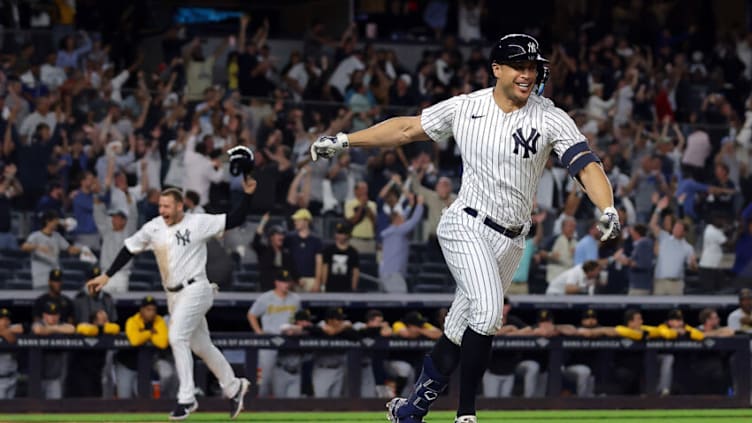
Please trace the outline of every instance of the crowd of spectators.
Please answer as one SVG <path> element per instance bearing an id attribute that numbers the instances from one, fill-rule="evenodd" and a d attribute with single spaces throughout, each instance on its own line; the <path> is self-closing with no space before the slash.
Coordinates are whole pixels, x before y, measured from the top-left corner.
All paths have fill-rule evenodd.
<path id="1" fill-rule="evenodd" d="M 132 276 L 144 272 L 137 265 L 120 271 L 101 294 L 78 291 L 73 299 L 61 293 L 68 274 L 75 274 L 74 287 L 108 267 L 124 238 L 158 213 L 159 190 L 172 186 L 184 190 L 188 212 L 227 212 L 243 191 L 239 180 L 230 176 L 223 151 L 240 144 L 255 148 L 258 186 L 253 202 L 252 230 L 233 245 L 230 234 L 222 251 L 231 251 L 241 263 L 255 262 L 254 289 L 265 292 L 248 312 L 249 330 L 259 333 L 345 337 L 374 336 L 433 339 L 442 327 L 442 317 L 429 320 L 415 311 L 390 325 L 379 310 L 370 311 L 362 323 L 350 323 L 342 310 L 329 309 L 317 324 L 293 291 L 360 292 L 370 277 L 382 291 L 410 292 L 414 247 L 441 262 L 435 234 L 441 211 L 455 199 L 460 186 L 462 166 L 455 143 L 422 142 L 396 149 L 368 150 L 355 148 L 330 161 L 310 162 L 308 147 L 319 135 L 361 129 L 397 114 L 412 113 L 446 98 L 490 85 L 485 45 L 460 43 L 481 39 L 476 19 L 485 2 L 461 1 L 458 36 L 444 31 L 448 10 L 434 0 L 422 16 L 438 40 L 427 47 L 414 68 L 401 64 L 398 49 L 378 48 L 360 37 L 364 29 L 353 23 L 341 34 L 331 34 L 324 23 L 315 21 L 296 50 L 287 58 L 276 56 L 269 42 L 270 22 L 241 16 L 234 45 L 227 40 L 209 52 L 203 39 L 179 24 L 168 29 L 162 40 L 162 62 L 155 68 L 147 67 L 139 53 L 126 65 L 96 33 L 67 32 L 56 49 L 46 50 L 29 39 L 18 50 L 4 51 L 0 59 L 0 239 L 2 278 L 23 275 L 20 287 L 46 291 L 34 302 L 33 324 L 14 325 L 10 309 L 0 309 L 0 337 L 11 343 L 21 333 L 99 335 L 120 333 L 119 321 L 133 346 L 149 343 L 162 350 L 153 361 L 165 396 L 174 395 L 175 378 L 166 344 L 165 319 L 158 315 L 154 299 L 146 296 L 137 314 L 119 317 L 111 296 L 128 290 Z M 648 36 L 598 30 L 597 25 L 555 40 L 550 49 L 552 76 L 543 93 L 570 114 L 602 160 L 614 190 L 624 232 L 618 243 L 600 243 L 594 223 L 598 212 L 552 156 L 544 169 L 523 259 L 509 293 L 546 293 L 550 295 L 732 293 L 752 281 L 752 184 L 748 165 L 752 146 L 752 39 L 748 34 L 657 33 Z M 656 337 L 699 339 L 752 330 L 752 294 L 742 290 L 739 306 L 722 329 L 715 310 L 702 310 L 699 328 L 687 327 L 680 311 L 672 311 L 660 326 L 644 326 L 639 311 L 628 310 L 622 326 L 600 328 L 594 311 L 587 311 L 579 325 L 555 325 L 551 312 L 542 311 L 533 325 L 512 316 L 505 300 L 503 335 Z M 46 397 L 136 395 L 136 359 L 130 350 L 106 357 L 50 351 L 44 354 L 43 386 Z M 273 354 L 269 350 L 261 354 L 262 396 L 341 396 L 343 355 Z M 564 362 L 565 379 L 575 395 L 637 392 L 640 374 L 635 357 L 620 357 L 610 383 L 603 382 L 587 358 L 573 355 Z M 517 386 L 523 396 L 541 395 L 544 360 L 529 354 L 495 360 L 484 379 L 485 396 L 510 396 Z M 364 362 L 365 395 L 389 396 L 411 386 L 415 376 L 412 358 L 373 355 Z M 13 397 L 17 364 L 11 353 L 0 353 L 0 398 Z M 724 389 L 730 385 L 720 363 L 706 365 L 711 383 L 699 388 L 680 380 L 678 390 Z M 677 385 L 674 357 L 663 354 L 660 393 L 674 392 Z M 82 258 L 86 271 L 61 270 L 61 253 Z M 394 2 L 406 6 L 397 16 L 416 18 L 410 2 Z M 81 369 L 74 384 L 66 384 L 69 368 Z M 103 374 L 116 374 L 115 381 L 100 383 Z M 314 373 L 316 384 L 300 376 Z M 697 40 L 716 39 L 711 47 Z"/>
<path id="2" fill-rule="evenodd" d="M 441 259 L 434 232 L 442 209 L 453 202 L 461 180 L 461 161 L 453 141 L 440 144 L 428 141 L 394 149 L 353 149 L 330 161 L 310 162 L 308 146 L 319 135 L 360 129 L 396 114 L 413 113 L 440 100 L 489 85 L 487 58 L 479 44 L 461 49 L 456 36 L 448 33 L 424 52 L 414 69 L 402 65 L 396 49 L 382 49 L 360 39 L 362 29 L 353 23 L 336 39 L 322 22 L 315 22 L 289 58 L 276 57 L 269 44 L 270 21 L 239 18 L 237 43 L 221 42 L 211 51 L 184 26 L 171 26 L 162 39 L 162 61 L 157 68 L 146 68 L 139 53 L 129 65 L 118 65 L 98 35 L 73 31 L 61 39 L 59 50 L 39 51 L 33 42 L 3 55 L 0 69 L 2 160 L 0 239 L 5 250 L 20 248 L 30 253 L 32 288 L 43 288 L 48 270 L 58 267 L 61 251 L 107 266 L 118 244 L 140 224 L 156 216 L 159 190 L 174 186 L 184 190 L 190 212 L 223 212 L 239 197 L 241 182 L 228 174 L 224 151 L 239 143 L 256 149 L 256 177 L 259 183 L 252 210 L 275 224 L 258 226 L 257 237 L 224 247 L 242 261 L 259 261 L 259 289 L 270 289 L 269 271 L 287 266 L 305 291 L 364 289 L 357 276 L 349 285 L 325 280 L 360 265 L 339 266 L 341 254 L 324 262 L 323 250 L 333 239 L 331 218 L 349 224 L 349 246 L 378 265 L 372 275 L 382 290 L 404 292 L 413 289 L 406 260 L 414 243 L 424 243 Z M 511 292 L 672 294 L 733 291 L 750 279 L 750 180 L 748 165 L 752 140 L 752 105 L 748 97 L 752 64 L 748 37 L 719 35 L 712 49 L 697 42 L 698 34 L 657 33 L 653 44 L 639 44 L 625 35 L 590 28 L 555 41 L 550 49 L 552 76 L 544 94 L 568 111 L 601 159 L 614 188 L 625 234 L 616 244 L 601 244 L 592 223 L 599 213 L 552 157 L 543 173 L 524 259 Z M 128 289 L 129 269 L 124 269 L 110 290 L 121 292 Z M 599 264 L 584 277 L 573 269 L 589 260 Z M 685 268 L 711 282 L 685 284 Z M 655 245 L 654 253 L 645 247 L 632 251 L 639 242 Z"/>

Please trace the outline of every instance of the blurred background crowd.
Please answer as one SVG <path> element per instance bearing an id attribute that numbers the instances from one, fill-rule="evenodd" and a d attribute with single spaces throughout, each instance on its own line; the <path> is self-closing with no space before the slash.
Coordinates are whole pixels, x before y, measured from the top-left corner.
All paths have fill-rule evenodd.
<path id="1" fill-rule="evenodd" d="M 422 142 L 395 149 L 365 150 L 356 148 L 330 161 L 310 162 L 309 144 L 320 135 L 361 129 L 395 115 L 419 113 L 424 106 L 489 85 L 488 40 L 481 28 L 488 5 L 481 1 L 394 2 L 365 24 L 357 20 L 338 33 L 323 21 L 313 20 L 300 41 L 274 52 L 269 16 L 238 13 L 192 19 L 220 19 L 227 36 L 207 36 L 200 25 L 177 23 L 166 27 L 156 43 L 122 42 L 130 21 L 119 22 L 121 32 L 90 32 L 92 10 L 80 15 L 83 3 L 59 1 L 28 11 L 10 2 L 7 27 L 48 26 L 44 43 L 35 31 L 4 31 L 0 79 L 2 188 L 0 226 L 5 285 L 16 289 L 45 287 L 48 270 L 60 267 L 82 270 L 64 253 L 108 267 L 121 239 L 157 214 L 158 191 L 168 186 L 184 189 L 188 211 L 225 212 L 239 196 L 241 185 L 226 170 L 225 150 L 237 144 L 255 148 L 258 188 L 246 234 L 229 234 L 216 253 L 233 261 L 217 260 L 216 280 L 243 290 L 270 288 L 265 269 L 284 267 L 296 274 L 302 290 L 452 291 L 452 281 L 444 270 L 434 234 L 442 209 L 452 202 L 461 182 L 462 164 L 455 143 Z M 733 293 L 750 280 L 752 196 L 748 167 L 752 134 L 749 92 L 752 75 L 752 46 L 746 32 L 713 29 L 690 22 L 675 31 L 670 24 L 682 8 L 673 3 L 617 2 L 607 23 L 570 9 L 577 23 L 556 38 L 539 27 L 522 28 L 541 38 L 551 60 L 552 77 L 543 94 L 569 112 L 602 160 L 613 186 L 625 230 L 619 243 L 600 244 L 592 224 L 598 212 L 552 157 L 541 178 L 528 246 L 511 293 Z M 152 289 L 160 279 L 151 263 L 123 271 L 118 289 Z M 400 57 L 402 46 L 376 47 L 372 32 L 376 28 L 394 38 L 417 37 L 426 43 L 418 56 Z M 325 256 L 324 247 L 333 242 L 337 223 L 348 223 L 337 249 Z M 402 24 L 385 24 L 382 16 L 402 16 Z M 362 15 L 377 2 L 362 2 L 356 16 Z M 350 283 L 326 281 L 345 272 Z M 155 65 L 144 64 L 147 51 Z M 290 253 L 289 263 L 276 256 Z M 344 254 L 351 245 L 357 254 Z"/>
<path id="2" fill-rule="evenodd" d="M 240 197 L 241 183 L 228 173 L 225 151 L 238 144 L 254 147 L 258 185 L 248 223 L 210 245 L 209 277 L 229 291 L 274 292 L 282 270 L 292 292 L 453 292 L 454 285 L 434 236 L 442 209 L 452 203 L 461 185 L 462 163 L 455 142 L 422 142 L 395 149 L 369 150 L 354 148 L 336 158 L 310 162 L 309 144 L 321 135 L 356 131 L 394 116 L 410 114 L 450 97 L 490 86 L 488 48 L 497 37 L 513 29 L 537 36 L 550 63 L 551 76 L 543 94 L 569 113 L 603 163 L 613 187 L 624 232 L 617 242 L 601 243 L 595 224 L 598 212 L 552 156 L 544 170 L 531 219 L 534 223 L 509 294 L 588 295 L 614 294 L 645 295 L 734 294 L 752 285 L 752 182 L 749 163 L 752 150 L 752 32 L 742 24 L 722 26 L 715 23 L 736 12 L 704 1 L 541 2 L 557 10 L 556 16 L 541 18 L 506 2 L 407 0 L 349 2 L 351 17 L 336 23 L 314 17 L 293 31 L 279 13 L 182 9 L 162 23 L 147 1 L 113 2 L 111 11 L 91 1 L 0 2 L 0 289 L 41 291 L 39 310 L 60 307 L 61 290 L 79 290 L 94 268 L 108 268 L 125 238 L 158 213 L 159 192 L 169 186 L 184 190 L 188 212 L 226 213 Z M 82 291 L 80 301 L 99 303 L 69 321 L 103 326 L 119 319 L 101 304 L 126 291 L 161 291 L 161 278 L 153 256 L 143 255 L 116 275 L 104 294 L 92 297 Z M 752 311 L 746 301 L 732 329 L 752 329 Z M 582 370 L 576 391 L 589 392 Z M 269 332 L 263 325 L 248 319 L 253 330 Z M 713 316 L 709 310 L 697 323 Z"/>

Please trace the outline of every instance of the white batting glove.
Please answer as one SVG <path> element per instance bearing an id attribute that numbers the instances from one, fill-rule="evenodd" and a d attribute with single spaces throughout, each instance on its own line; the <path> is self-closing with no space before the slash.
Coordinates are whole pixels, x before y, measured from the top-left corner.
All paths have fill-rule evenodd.
<path id="1" fill-rule="evenodd" d="M 315 161 L 320 157 L 328 159 L 333 157 L 349 147 L 349 141 L 347 135 L 341 132 L 334 136 L 322 136 L 311 145 L 310 152 L 312 160 Z"/>
<path id="2" fill-rule="evenodd" d="M 603 212 L 599 220 L 598 227 L 602 235 L 600 240 L 603 241 L 616 238 L 620 234 L 621 229 L 617 210 L 613 207 L 607 207 Z"/>

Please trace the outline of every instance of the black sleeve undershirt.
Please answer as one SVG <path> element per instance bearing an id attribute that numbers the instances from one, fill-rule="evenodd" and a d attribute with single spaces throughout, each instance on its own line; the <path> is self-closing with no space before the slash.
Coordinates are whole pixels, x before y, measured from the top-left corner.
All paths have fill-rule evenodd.
<path id="1" fill-rule="evenodd" d="M 124 267 L 132 258 L 134 256 L 124 245 L 122 248 L 108 270 L 104 273 L 109 277 L 111 277 Z"/>
<path id="2" fill-rule="evenodd" d="M 229 213 L 226 216 L 225 230 L 228 230 L 237 227 L 241 225 L 245 222 L 247 216 L 251 208 L 253 195 L 244 194 L 240 203 L 240 204 Z"/>

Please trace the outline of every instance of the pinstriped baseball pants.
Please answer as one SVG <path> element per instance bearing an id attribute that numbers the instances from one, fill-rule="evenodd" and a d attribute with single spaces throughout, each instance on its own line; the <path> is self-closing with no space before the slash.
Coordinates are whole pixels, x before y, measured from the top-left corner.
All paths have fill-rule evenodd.
<path id="1" fill-rule="evenodd" d="M 457 285 L 455 297 L 445 321 L 444 333 L 453 343 L 460 345 L 467 326 L 479 334 L 495 335 L 502 324 L 503 293 L 509 286 L 521 259 L 524 248 L 524 235 L 512 240 L 483 224 L 483 215 L 473 217 L 462 211 L 462 207 L 455 206 L 445 210 L 437 229 L 437 233 L 444 256 Z"/>
<path id="2" fill-rule="evenodd" d="M 195 389 L 193 373 L 194 366 L 192 352 L 202 359 L 218 380 L 225 396 L 230 399 L 239 389 L 240 381 L 235 375 L 229 363 L 220 350 L 211 342 L 209 329 L 205 315 L 212 306 L 214 298 L 214 290 L 207 280 L 200 280 L 188 286 L 176 293 L 167 293 L 168 309 L 170 313 L 169 331 L 168 336 L 174 358 L 179 381 L 178 402 L 182 404 L 192 404 L 195 400 Z"/>

